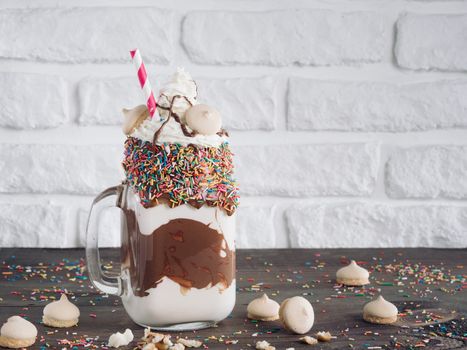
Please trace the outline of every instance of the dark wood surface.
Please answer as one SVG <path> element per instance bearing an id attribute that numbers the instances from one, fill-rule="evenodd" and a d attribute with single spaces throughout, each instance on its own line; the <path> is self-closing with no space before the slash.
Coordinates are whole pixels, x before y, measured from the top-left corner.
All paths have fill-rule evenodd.
<path id="1" fill-rule="evenodd" d="M 256 322 L 246 319 L 246 307 L 249 301 L 265 292 L 279 303 L 287 297 L 302 295 L 312 303 L 315 313 L 315 323 L 309 335 L 319 331 L 329 331 L 334 337 L 330 343 L 320 343 L 312 348 L 321 349 L 454 349 L 467 348 L 467 324 L 465 317 L 467 310 L 467 250 L 427 249 L 357 249 L 289 250 L 241 250 L 237 252 L 237 302 L 233 314 L 215 328 L 181 334 L 186 337 L 201 339 L 209 349 L 254 349 L 256 341 L 266 340 L 278 349 L 294 348 L 299 349 L 311 347 L 298 341 L 299 337 L 284 330 L 279 322 Z M 56 349 L 84 348 L 80 344 L 94 344 L 87 348 L 104 347 L 110 334 L 130 327 L 138 339 L 144 331 L 129 319 L 117 297 L 102 295 L 90 286 L 83 259 L 84 251 L 79 249 L 65 250 L 41 249 L 0 249 L 0 322 L 4 322 L 10 315 L 21 314 L 37 325 L 40 337 L 33 348 Z M 82 311 L 79 326 L 66 330 L 60 330 L 44 327 L 40 322 L 44 305 L 63 291 L 68 292 Z M 362 306 L 379 293 L 397 305 L 401 315 L 397 324 L 385 326 L 368 324 L 362 320 Z M 343 287 L 335 284 L 335 272 L 347 262 L 350 257 L 372 271 L 371 284 L 362 289 Z M 108 250 L 105 255 L 114 261 L 104 267 L 110 270 L 119 268 L 115 262 L 117 251 Z M 136 343 L 127 348 L 132 349 Z"/>

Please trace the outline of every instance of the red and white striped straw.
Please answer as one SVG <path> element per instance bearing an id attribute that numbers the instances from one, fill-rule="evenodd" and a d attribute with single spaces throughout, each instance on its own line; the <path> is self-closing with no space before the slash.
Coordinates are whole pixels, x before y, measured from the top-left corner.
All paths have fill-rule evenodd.
<path id="1" fill-rule="evenodd" d="M 154 96 L 150 82 L 147 76 L 147 74 L 139 49 L 135 49 L 130 51 L 131 57 L 134 63 L 137 73 L 141 88 L 142 88 L 148 109 L 151 117 L 153 117 L 156 111 L 157 104 Z"/>

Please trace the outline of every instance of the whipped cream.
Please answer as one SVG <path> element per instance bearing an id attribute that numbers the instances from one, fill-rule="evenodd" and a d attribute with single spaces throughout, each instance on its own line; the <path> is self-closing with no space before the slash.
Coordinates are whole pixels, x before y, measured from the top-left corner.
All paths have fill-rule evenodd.
<path id="1" fill-rule="evenodd" d="M 172 99 L 176 97 L 172 106 L 172 111 L 178 116 L 188 132 L 194 132 L 186 123 L 185 116 L 187 111 L 191 107 L 198 104 L 197 99 L 197 89 L 196 84 L 188 73 L 179 68 L 168 83 L 162 87 L 158 102 L 157 112 L 152 118 L 148 117 L 141 123 L 131 124 L 135 126 L 130 135 L 143 141 L 152 142 L 155 134 L 162 126 L 169 116 L 169 111 L 165 108 L 170 108 Z M 163 127 L 158 137 L 157 144 L 174 143 L 184 146 L 192 144 L 208 147 L 218 147 L 223 143 L 227 141 L 228 136 L 220 136 L 215 133 L 206 135 L 199 131 L 194 137 L 186 136 L 183 132 L 182 127 L 175 118 L 171 118 Z M 221 123 L 219 114 L 216 120 L 212 121 L 219 130 Z M 203 124 L 204 130 L 206 128 Z"/>
<path id="2" fill-rule="evenodd" d="M 197 88 L 196 84 L 190 75 L 182 68 L 178 68 L 176 72 L 160 91 L 160 96 L 158 100 L 158 106 L 169 108 L 172 100 L 173 100 L 172 109 L 181 119 L 184 123 L 184 117 L 186 110 L 192 106 L 197 104 Z M 158 108 L 160 114 L 164 119 L 169 115 L 168 111 L 162 108 Z M 178 95 L 183 97 L 181 98 L 173 98 Z"/>
<path id="3" fill-rule="evenodd" d="M 160 145 L 166 143 L 176 143 L 185 146 L 189 144 L 194 144 L 206 147 L 218 147 L 229 139 L 226 136 L 212 135 L 204 135 L 198 134 L 193 137 L 185 136 L 179 123 L 175 120 L 172 117 L 163 128 L 156 143 Z M 144 141 L 152 142 L 155 132 L 161 127 L 165 120 L 161 120 L 156 114 L 153 118 L 148 118 L 137 128 L 129 135 Z"/>

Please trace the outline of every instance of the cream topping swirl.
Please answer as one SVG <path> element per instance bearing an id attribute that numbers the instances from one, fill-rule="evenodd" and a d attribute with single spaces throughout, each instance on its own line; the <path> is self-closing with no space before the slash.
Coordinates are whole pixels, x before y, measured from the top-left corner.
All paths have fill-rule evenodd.
<path id="1" fill-rule="evenodd" d="M 160 145 L 164 143 L 176 143 L 185 146 L 189 144 L 194 144 L 206 147 L 218 147 L 229 139 L 226 136 L 212 135 L 204 135 L 198 134 L 192 137 L 184 135 L 180 124 L 172 118 L 164 125 L 156 143 Z M 155 115 L 153 118 L 148 118 L 137 128 L 133 132 L 131 136 L 144 141 L 152 142 L 154 135 L 166 120 L 161 121 L 159 117 Z"/>
<path id="2" fill-rule="evenodd" d="M 197 88 L 196 84 L 189 73 L 188 73 L 182 68 L 178 68 L 175 74 L 171 78 L 171 80 L 162 87 L 158 101 L 158 105 L 161 107 L 169 108 L 173 100 L 172 111 L 175 113 L 184 121 L 185 112 L 193 105 L 197 105 Z M 168 115 L 168 111 L 163 108 L 158 108 L 160 115 L 165 119 Z M 175 97 L 177 96 L 183 96 L 181 97 Z"/>
<path id="3" fill-rule="evenodd" d="M 166 143 L 176 143 L 185 146 L 189 144 L 193 144 L 208 147 L 218 147 L 229 139 L 227 136 L 221 136 L 217 134 L 205 135 L 199 133 L 194 136 L 186 136 L 183 132 L 181 125 L 175 118 L 170 118 L 167 123 L 163 125 L 169 116 L 168 108 L 172 105 L 172 110 L 179 118 L 189 132 L 193 131 L 185 124 L 185 112 L 193 105 L 197 105 L 197 89 L 196 84 L 188 73 L 179 68 L 168 83 L 162 87 L 158 101 L 158 107 L 157 112 L 152 118 L 148 117 L 133 130 L 129 135 L 144 141 L 152 142 L 156 132 L 162 127 L 156 143 L 160 145 Z"/>

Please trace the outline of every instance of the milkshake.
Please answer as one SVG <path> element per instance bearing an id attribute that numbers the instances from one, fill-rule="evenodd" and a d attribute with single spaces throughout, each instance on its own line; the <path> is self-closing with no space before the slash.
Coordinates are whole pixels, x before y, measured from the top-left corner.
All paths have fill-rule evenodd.
<path id="1" fill-rule="evenodd" d="M 229 147 L 228 134 L 221 126 L 221 115 L 214 107 L 198 103 L 198 87 L 187 72 L 179 69 L 162 89 L 158 100 L 157 113 L 151 118 L 146 105 L 123 111 L 125 118 L 123 129 L 127 136 L 125 143 L 123 166 L 125 173 L 124 189 L 119 199 L 119 205 L 122 209 L 122 260 L 121 295 L 124 307 L 132 319 L 138 324 L 156 328 L 193 322 L 206 325 L 222 320 L 229 315 L 235 305 L 235 212 L 238 205 L 238 189 L 233 178 L 232 154 Z"/>

